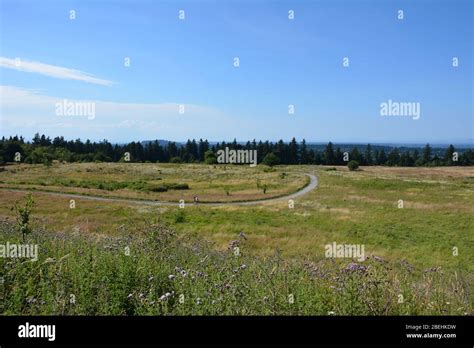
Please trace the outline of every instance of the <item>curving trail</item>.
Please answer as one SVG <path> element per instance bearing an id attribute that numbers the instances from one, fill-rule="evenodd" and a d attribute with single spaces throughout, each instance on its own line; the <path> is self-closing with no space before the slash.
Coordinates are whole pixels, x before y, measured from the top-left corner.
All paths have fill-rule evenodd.
<path id="1" fill-rule="evenodd" d="M 0 188 L 0 191 L 21 192 L 36 192 L 49 195 L 70 198 L 76 198 L 99 201 L 106 202 L 121 202 L 146 205 L 169 206 L 179 205 L 177 202 L 172 202 L 158 201 L 134 199 L 111 197 L 110 198 L 98 196 L 87 195 L 68 193 L 53 192 L 37 190 L 29 190 L 5 188 Z M 300 190 L 288 195 L 259 200 L 232 202 L 204 202 L 198 203 L 198 206 L 238 206 L 255 205 L 269 202 L 282 201 L 299 197 L 315 189 L 318 185 L 318 178 L 313 174 L 305 173 L 310 179 L 310 183 Z M 185 205 L 193 206 L 192 202 Z"/>

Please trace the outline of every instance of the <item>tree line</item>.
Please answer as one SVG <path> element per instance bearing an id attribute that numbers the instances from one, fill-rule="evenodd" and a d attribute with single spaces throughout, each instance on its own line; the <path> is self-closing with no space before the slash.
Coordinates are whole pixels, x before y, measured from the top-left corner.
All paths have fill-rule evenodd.
<path id="1" fill-rule="evenodd" d="M 44 135 L 35 134 L 32 141 L 27 141 L 22 137 L 15 136 L 7 138 L 3 137 L 0 142 L 0 164 L 11 162 L 40 163 L 49 164 L 54 160 L 69 162 L 117 162 L 130 160 L 130 162 L 193 163 L 199 162 L 216 163 L 216 154 L 218 150 L 227 148 L 237 150 L 257 150 L 258 163 L 262 163 L 270 165 L 281 164 L 303 164 L 346 165 L 350 161 L 355 161 L 361 165 L 412 166 L 431 166 L 474 165 L 474 153 L 472 149 L 457 150 L 450 144 L 440 156 L 428 143 L 424 148 L 404 150 L 393 146 L 388 150 L 367 144 L 363 150 L 360 146 L 355 146 L 349 151 L 344 151 L 330 142 L 322 149 L 318 150 L 307 144 L 305 139 L 298 143 L 294 137 L 290 142 L 249 141 L 245 144 L 236 141 L 211 144 L 206 140 L 189 140 L 185 143 L 152 141 L 146 142 L 132 142 L 125 144 L 113 144 L 105 140 L 98 142 L 75 140 L 65 140 L 62 136 L 52 139 Z"/>

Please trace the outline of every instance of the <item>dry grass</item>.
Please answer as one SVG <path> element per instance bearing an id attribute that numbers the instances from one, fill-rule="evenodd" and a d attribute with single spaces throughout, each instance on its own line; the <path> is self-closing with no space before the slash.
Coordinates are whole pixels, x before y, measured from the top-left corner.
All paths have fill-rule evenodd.
<path id="1" fill-rule="evenodd" d="M 74 193 L 107 197 L 114 197 L 177 202 L 182 199 L 191 203 L 195 194 L 201 202 L 219 202 L 253 200 L 264 199 L 289 194 L 298 190 L 306 184 L 307 178 L 303 173 L 296 171 L 289 171 L 282 175 L 283 171 L 265 171 L 265 167 L 260 166 L 253 168 L 246 166 L 224 166 L 161 164 L 81 163 L 61 164 L 57 163 L 49 169 L 41 165 L 31 165 L 7 166 L 5 171 L 0 172 L 0 187 L 7 188 L 33 189 L 46 191 Z M 150 185 L 159 186 L 168 184 L 188 184 L 190 189 L 184 190 L 169 189 L 165 192 L 156 192 L 146 187 Z M 113 185 L 118 183 L 123 184 L 129 184 L 130 187 L 110 190 L 94 187 L 101 183 Z M 133 189 L 133 183 L 142 182 L 145 187 L 141 189 Z M 263 193 L 263 185 L 267 186 L 266 193 Z"/>

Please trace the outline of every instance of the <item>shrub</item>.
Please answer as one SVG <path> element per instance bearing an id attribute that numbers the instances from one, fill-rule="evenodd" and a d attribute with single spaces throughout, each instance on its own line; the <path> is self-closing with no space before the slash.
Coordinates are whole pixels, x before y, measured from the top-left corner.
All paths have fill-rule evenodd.
<path id="1" fill-rule="evenodd" d="M 273 153 L 268 153 L 264 158 L 262 162 L 262 163 L 271 167 L 280 163 L 280 159 Z"/>
<path id="2" fill-rule="evenodd" d="M 157 185 L 149 184 L 147 188 L 149 190 L 147 191 L 156 192 L 165 192 L 169 189 L 166 186 L 162 185 Z"/>
<path id="3" fill-rule="evenodd" d="M 166 188 L 172 190 L 185 190 L 189 189 L 189 185 L 186 183 L 167 183 L 169 184 L 165 184 Z"/>
<path id="4" fill-rule="evenodd" d="M 170 163 L 182 163 L 182 161 L 180 157 L 173 157 L 170 159 Z"/>
<path id="5" fill-rule="evenodd" d="M 204 160 L 206 164 L 215 164 L 217 163 L 217 159 L 214 153 L 210 150 L 209 150 L 205 152 L 204 156 Z"/>
<path id="6" fill-rule="evenodd" d="M 25 202 L 24 206 L 20 206 L 18 200 L 15 204 L 13 208 L 17 214 L 17 229 L 22 235 L 23 242 L 25 239 L 27 234 L 31 233 L 31 229 L 29 224 L 31 211 L 34 205 L 34 201 L 31 193 L 28 193 L 25 197 Z"/>
<path id="7" fill-rule="evenodd" d="M 352 160 L 347 164 L 349 165 L 347 165 L 350 171 L 353 171 L 358 169 L 359 167 L 359 163 L 357 161 L 353 160 Z"/>
<path id="8" fill-rule="evenodd" d="M 186 221 L 186 217 L 185 213 L 183 209 L 178 209 L 175 214 L 174 217 L 174 222 L 177 223 L 184 223 Z"/>

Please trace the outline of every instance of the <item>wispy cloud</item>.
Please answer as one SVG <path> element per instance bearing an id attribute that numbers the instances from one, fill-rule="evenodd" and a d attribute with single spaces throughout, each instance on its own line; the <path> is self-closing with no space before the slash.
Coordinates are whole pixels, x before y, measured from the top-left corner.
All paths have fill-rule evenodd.
<path id="1" fill-rule="evenodd" d="M 85 116 L 60 116 L 56 114 L 56 104 L 65 102 L 63 98 L 45 95 L 39 90 L 26 89 L 13 86 L 0 86 L 0 135 L 13 135 L 18 134 L 29 136 L 37 132 L 54 135 L 62 135 L 68 138 L 76 138 L 105 139 L 119 141 L 140 140 L 162 138 L 180 140 L 196 137 L 205 137 L 209 139 L 220 139 L 223 131 L 230 134 L 231 130 L 238 128 L 237 121 L 214 107 L 202 105 L 173 103 L 125 103 L 95 100 L 79 100 L 68 97 L 67 102 L 86 102 L 95 104 L 95 116 L 93 120 Z M 180 108 L 184 104 L 184 113 L 180 113 Z"/>
<path id="2" fill-rule="evenodd" d="M 97 84 L 99 85 L 110 86 L 114 84 L 114 82 L 107 80 L 95 77 L 92 75 L 82 71 L 38 62 L 19 59 L 18 58 L 14 59 L 4 57 L 0 57 L 0 67 L 26 72 L 35 73 L 52 77 L 62 79 L 82 81 L 88 83 Z"/>

